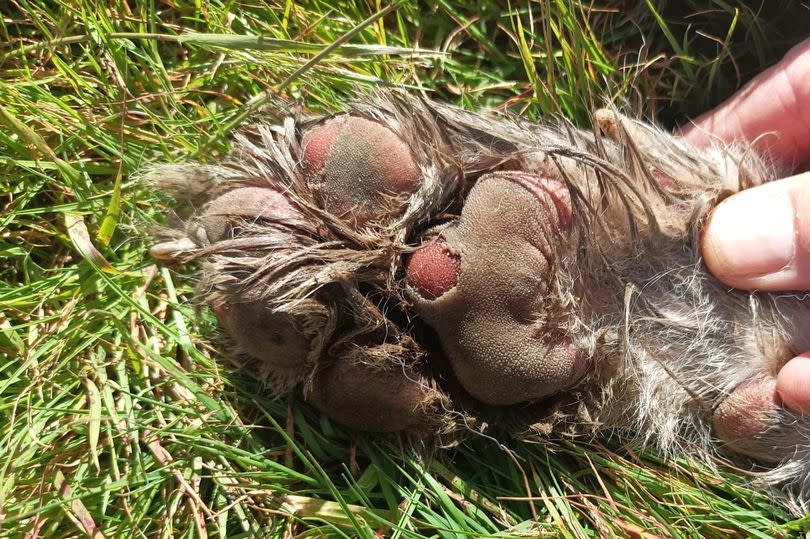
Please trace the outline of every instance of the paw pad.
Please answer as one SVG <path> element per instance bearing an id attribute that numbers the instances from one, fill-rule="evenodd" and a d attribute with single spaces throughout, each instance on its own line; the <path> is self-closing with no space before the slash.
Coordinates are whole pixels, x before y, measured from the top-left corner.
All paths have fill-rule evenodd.
<path id="1" fill-rule="evenodd" d="M 411 429 L 417 430 L 428 425 L 435 420 L 435 411 L 431 409 L 441 397 L 439 393 L 429 387 L 427 381 L 410 369 L 400 366 L 381 368 L 342 358 L 317 373 L 307 400 L 319 409 L 337 421 L 358 430 L 372 432 L 393 432 Z"/>
<path id="2" fill-rule="evenodd" d="M 543 398 L 572 386 L 583 376 L 587 364 L 580 349 L 574 342 L 543 322 L 545 309 L 553 307 L 553 267 L 565 252 L 558 240 L 563 228 L 570 225 L 570 205 L 564 183 L 544 177 L 520 172 L 500 172 L 481 177 L 468 195 L 459 220 L 443 229 L 441 240 L 430 243 L 412 255 L 406 268 L 408 282 L 418 294 L 412 294 L 416 310 L 438 334 L 444 350 L 461 385 L 475 398 L 488 404 L 507 405 Z"/>
<path id="3" fill-rule="evenodd" d="M 362 226 L 369 221 L 386 213 L 385 196 L 411 193 L 417 189 L 422 175 L 408 145 L 390 129 L 378 123 L 364 118 L 344 115 L 332 119 L 307 131 L 303 138 L 304 167 L 308 183 L 324 209 Z"/>
<path id="4" fill-rule="evenodd" d="M 775 379 L 769 378 L 762 378 L 745 382 L 732 391 L 720 404 L 715 411 L 713 419 L 714 434 L 729 448 L 738 453 L 767 462 L 777 462 L 796 446 L 795 433 L 780 433 L 780 418 L 784 413 L 777 399 Z M 787 448 L 781 444 L 788 441 Z"/>
<path id="5" fill-rule="evenodd" d="M 276 190 L 257 187 L 245 187 L 232 190 L 212 200 L 204 209 L 199 217 L 189 222 L 189 234 L 205 243 L 212 243 L 231 238 L 235 229 L 246 222 L 255 222 L 259 220 L 270 220 L 290 224 L 303 223 L 303 217 L 299 210 L 295 208 L 286 196 Z"/>
<path id="6" fill-rule="evenodd" d="M 311 338 L 305 335 L 294 318 L 286 313 L 272 312 L 261 302 L 222 304 L 215 306 L 214 310 L 220 323 L 243 352 L 262 361 L 275 369 L 288 370 L 297 370 L 305 365 L 312 346 Z"/>

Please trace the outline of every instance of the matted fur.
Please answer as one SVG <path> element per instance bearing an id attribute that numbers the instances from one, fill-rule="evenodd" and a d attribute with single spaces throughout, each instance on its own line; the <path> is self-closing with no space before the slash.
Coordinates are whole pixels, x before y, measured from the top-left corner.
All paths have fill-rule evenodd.
<path id="1" fill-rule="evenodd" d="M 240 186 L 267 187 L 286 194 L 306 218 L 292 222 L 270 217 L 242 222 L 236 235 L 212 243 L 193 224 L 199 213 L 192 213 L 181 229 L 163 229 L 153 253 L 161 258 L 200 262 L 202 270 L 198 288 L 201 301 L 212 306 L 257 300 L 300 321 L 313 343 L 307 362 L 294 370 L 263 369 L 271 390 L 279 394 L 301 386 L 306 395 L 317 372 L 338 355 L 383 371 L 447 376 L 435 347 L 423 341 L 418 318 L 413 313 L 402 270 L 403 256 L 417 248 L 428 228 L 455 220 L 471 187 L 483 174 L 498 170 L 519 170 L 549 174 L 564 181 L 571 193 L 574 231 L 558 240 L 565 246 L 554 260 L 554 293 L 542 315 L 546 328 L 550 320 L 586 351 L 592 364 L 588 376 L 575 387 L 535 404 L 493 409 L 475 402 L 457 384 L 430 382 L 429 426 L 414 435 L 450 443 L 474 432 L 506 431 L 519 438 L 539 440 L 554 432 L 581 435 L 610 430 L 670 457 L 688 455 L 709 462 L 723 447 L 712 436 L 711 421 L 715 409 L 740 383 L 761 377 L 773 377 L 787 360 L 810 346 L 810 304 L 791 294 L 760 294 L 730 290 L 707 274 L 697 246 L 702 222 L 716 203 L 733 192 L 773 179 L 774 171 L 747 148 L 735 146 L 700 153 L 661 131 L 606 109 L 595 114 L 593 132 L 581 131 L 564 121 L 539 125 L 503 115 L 468 112 L 409 95 L 389 92 L 357 98 L 346 110 L 389 127 L 407 143 L 423 173 L 421 187 L 406 198 L 390 199 L 390 215 L 359 231 L 318 207 L 305 179 L 302 164 L 302 134 L 328 117 L 268 111 L 269 119 L 241 129 L 227 162 L 216 165 L 164 165 L 151 170 L 151 181 L 189 207 L 204 210 L 206 202 Z M 774 420 L 766 442 L 785 458 L 760 469 L 755 479 L 780 491 L 793 510 L 805 511 L 810 493 L 810 421 L 783 409 Z"/>

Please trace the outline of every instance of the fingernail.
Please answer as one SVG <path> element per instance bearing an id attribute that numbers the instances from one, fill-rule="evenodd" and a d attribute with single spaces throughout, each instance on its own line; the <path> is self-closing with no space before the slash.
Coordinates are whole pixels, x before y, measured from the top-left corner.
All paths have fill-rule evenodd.
<path id="1" fill-rule="evenodd" d="M 716 257 L 723 259 L 728 272 L 741 277 L 756 277 L 778 272 L 791 264 L 795 254 L 795 220 L 793 204 L 788 194 L 780 192 L 769 193 L 743 192 L 721 203 L 714 211 L 707 226 L 704 240 L 709 242 L 708 247 L 713 250 Z"/>

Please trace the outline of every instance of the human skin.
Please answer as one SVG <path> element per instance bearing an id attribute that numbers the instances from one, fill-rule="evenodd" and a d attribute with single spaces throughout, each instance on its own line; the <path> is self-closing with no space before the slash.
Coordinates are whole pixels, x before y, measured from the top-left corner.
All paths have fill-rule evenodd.
<path id="1" fill-rule="evenodd" d="M 736 194 L 718 205 L 705 227 L 702 245 L 703 256 L 709 270 L 720 280 L 733 287 L 750 290 L 775 291 L 810 290 L 810 172 L 804 172 Z M 694 146 L 702 147 L 744 140 L 772 158 L 778 168 L 788 171 L 805 170 L 810 161 L 810 64 L 810 38 L 791 49 L 781 61 L 756 77 L 723 104 L 701 116 L 680 132 L 683 138 Z M 777 398 L 788 408 L 797 412 L 810 413 L 810 350 L 789 361 L 778 373 L 776 387 Z"/>

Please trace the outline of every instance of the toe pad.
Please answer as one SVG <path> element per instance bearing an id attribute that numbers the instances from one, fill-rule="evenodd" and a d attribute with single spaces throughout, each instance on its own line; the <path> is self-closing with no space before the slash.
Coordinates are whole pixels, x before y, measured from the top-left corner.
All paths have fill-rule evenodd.
<path id="1" fill-rule="evenodd" d="M 303 137 L 303 149 L 307 181 L 324 209 L 344 218 L 351 214 L 355 223 L 359 226 L 385 213 L 385 195 L 411 193 L 417 189 L 421 178 L 421 172 L 407 144 L 391 130 L 381 124 L 363 118 L 350 116 L 339 116 L 309 130 Z"/>

